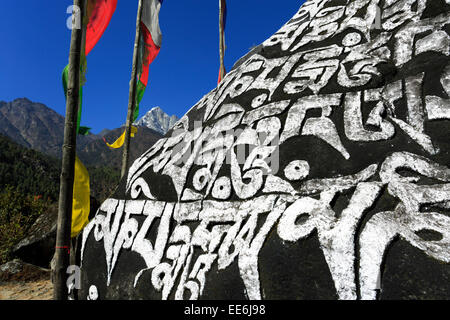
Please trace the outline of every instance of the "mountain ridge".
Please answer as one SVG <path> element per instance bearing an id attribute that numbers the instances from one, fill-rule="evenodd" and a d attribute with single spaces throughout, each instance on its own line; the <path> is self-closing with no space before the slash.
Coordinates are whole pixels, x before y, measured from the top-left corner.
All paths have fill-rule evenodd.
<path id="1" fill-rule="evenodd" d="M 9 137 L 14 141 L 26 147 L 60 158 L 64 135 L 64 127 L 65 121 L 64 117 L 49 107 L 42 103 L 32 101 L 27 98 L 19 98 L 10 102 L 0 101 L 0 133 Z M 92 134 L 87 136 L 77 136 L 77 149 L 81 148 L 88 143 L 101 137 Z"/>
<path id="2" fill-rule="evenodd" d="M 57 158 L 61 158 L 64 135 L 64 127 L 65 121 L 64 117 L 49 107 L 42 103 L 32 101 L 27 98 L 18 98 L 10 102 L 0 101 L 0 134 L 8 137 L 13 141 L 23 146 L 52 156 Z M 116 168 L 120 168 L 122 153 L 122 149 L 112 149 L 107 146 L 103 140 L 103 136 L 109 142 L 115 141 L 122 133 L 124 129 L 125 128 L 106 129 L 102 130 L 100 134 L 90 134 L 86 136 L 80 135 L 77 136 L 77 154 L 85 165 L 96 166 L 107 166 Z M 131 145 L 131 151 L 130 163 L 153 145 L 156 141 L 162 137 L 161 133 L 155 130 L 143 126 L 139 126 L 138 131 Z"/>
<path id="3" fill-rule="evenodd" d="M 176 115 L 170 116 L 166 113 L 158 106 L 149 110 L 145 115 L 135 122 L 135 125 L 142 126 L 152 129 L 158 132 L 163 135 L 167 133 L 174 125 L 179 119 Z"/>

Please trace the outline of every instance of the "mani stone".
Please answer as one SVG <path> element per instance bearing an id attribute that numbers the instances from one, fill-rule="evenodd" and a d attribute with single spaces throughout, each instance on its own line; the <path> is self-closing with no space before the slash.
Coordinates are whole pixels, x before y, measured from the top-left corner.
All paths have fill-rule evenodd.
<path id="1" fill-rule="evenodd" d="M 443 0 L 308 0 L 280 30 L 237 62 L 221 83 L 188 111 L 165 136 L 133 163 L 114 194 L 103 203 L 82 234 L 80 299 L 339 299 L 343 300 L 406 299 L 448 299 L 450 295 L 450 139 L 450 63 L 450 3 Z"/>

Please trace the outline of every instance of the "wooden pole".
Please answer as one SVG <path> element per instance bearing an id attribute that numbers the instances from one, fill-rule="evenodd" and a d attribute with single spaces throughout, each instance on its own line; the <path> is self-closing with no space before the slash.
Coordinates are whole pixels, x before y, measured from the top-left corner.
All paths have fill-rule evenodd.
<path id="1" fill-rule="evenodd" d="M 76 150 L 76 138 L 77 116 L 79 104 L 80 76 L 80 66 L 83 31 L 83 26 L 81 29 L 73 28 L 72 30 L 69 57 L 68 84 L 66 102 L 66 110 L 62 159 L 62 167 L 60 179 L 60 187 L 55 255 L 54 286 L 53 298 L 56 300 L 67 300 L 68 289 L 66 285 L 67 275 L 66 271 L 69 264 L 71 239 L 71 226 L 74 174 L 74 170 Z M 85 7 L 85 0 L 74 0 L 74 9 L 79 8 L 80 12 L 74 12 L 74 14 L 80 14 L 84 17 Z"/>
<path id="2" fill-rule="evenodd" d="M 224 36 L 224 24 L 223 26 L 224 18 L 224 9 L 222 5 L 223 4 L 223 0 L 219 0 L 219 39 L 220 39 L 219 43 L 220 49 L 219 47 L 220 57 L 220 72 L 221 78 L 222 80 L 225 76 L 224 57 L 225 46 L 224 39 L 223 34 Z"/>
<path id="3" fill-rule="evenodd" d="M 134 47 L 133 56 L 132 67 L 132 71 L 130 83 L 129 96 L 128 108 L 126 124 L 126 129 L 124 145 L 122 159 L 121 178 L 125 175 L 128 168 L 129 156 L 131 137 L 131 125 L 132 127 L 134 109 L 136 104 L 136 94 L 137 66 L 138 52 L 140 33 L 140 27 L 142 12 L 142 1 L 144 0 L 139 0 L 138 6 L 138 10 L 136 22 L 136 31 Z"/>

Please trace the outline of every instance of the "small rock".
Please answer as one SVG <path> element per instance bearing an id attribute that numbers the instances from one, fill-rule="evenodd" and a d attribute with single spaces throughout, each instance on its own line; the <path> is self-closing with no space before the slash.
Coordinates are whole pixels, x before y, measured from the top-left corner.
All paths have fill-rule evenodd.
<path id="1" fill-rule="evenodd" d="M 16 259 L 0 266 L 0 282 L 27 282 L 46 279 L 50 279 L 50 270 L 26 263 L 18 259 Z"/>

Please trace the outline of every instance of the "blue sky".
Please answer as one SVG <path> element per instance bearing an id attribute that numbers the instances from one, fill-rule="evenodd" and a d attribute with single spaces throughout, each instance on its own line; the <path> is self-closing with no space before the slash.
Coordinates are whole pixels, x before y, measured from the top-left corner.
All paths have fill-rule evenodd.
<path id="1" fill-rule="evenodd" d="M 20 1 L 0 1 L 0 101 L 10 101 L 20 97 L 26 97 L 33 101 L 43 103 L 61 114 L 65 115 L 65 102 L 61 81 L 61 73 L 68 60 L 70 40 L 70 30 L 65 26 L 69 15 L 65 11 L 74 2 L 69 0 L 24 0 Z M 216 86 L 219 66 L 218 40 L 218 0 L 165 0 L 161 10 L 160 23 L 163 36 L 162 49 L 150 68 L 149 84 L 141 104 L 140 117 L 154 106 L 159 106 L 170 115 L 174 114 L 180 117 L 204 95 Z M 120 0 L 110 25 L 102 38 L 88 57 L 87 81 L 84 88 L 82 125 L 94 128 L 92 132 L 97 133 L 106 128 L 117 128 L 125 122 L 127 108 L 137 6 L 138 0 Z M 227 70 L 253 46 L 260 44 L 292 17 L 304 1 L 300 0 L 228 0 L 228 14 L 226 36 L 227 49 L 225 59 Z"/>

